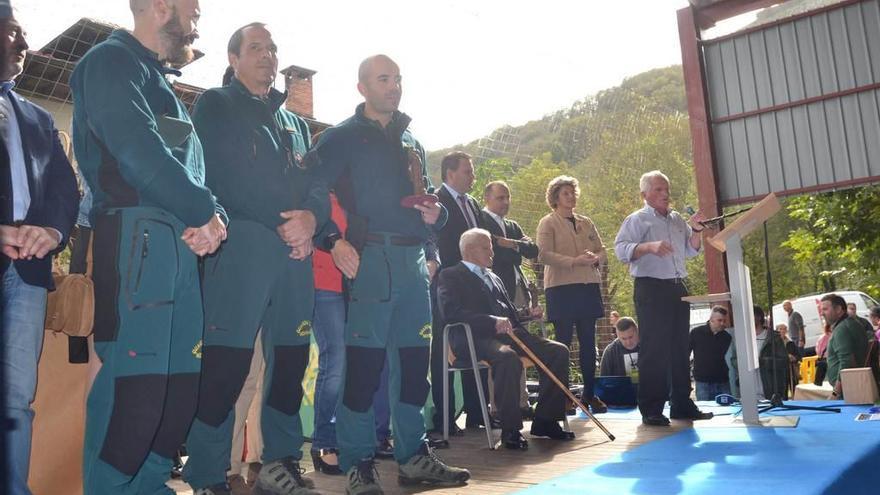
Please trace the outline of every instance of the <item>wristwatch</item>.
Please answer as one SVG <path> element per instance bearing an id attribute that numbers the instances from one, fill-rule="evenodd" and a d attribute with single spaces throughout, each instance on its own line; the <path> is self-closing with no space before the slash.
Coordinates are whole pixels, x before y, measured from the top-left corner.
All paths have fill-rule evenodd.
<path id="1" fill-rule="evenodd" d="M 324 237 L 323 243 L 323 248 L 328 252 L 332 250 L 336 242 L 343 237 L 338 233 L 332 233 Z"/>

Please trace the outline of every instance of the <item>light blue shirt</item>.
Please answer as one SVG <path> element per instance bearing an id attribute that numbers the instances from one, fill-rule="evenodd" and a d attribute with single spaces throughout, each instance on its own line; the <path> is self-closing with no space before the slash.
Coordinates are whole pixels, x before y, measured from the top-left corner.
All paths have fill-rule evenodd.
<path id="1" fill-rule="evenodd" d="M 13 221 L 25 220 L 31 201 L 20 131 L 14 109 L 9 99 L 11 90 L 14 85 L 11 81 L 0 82 L 0 119 L 6 120 L 0 125 L 10 161 L 13 205 Z"/>
<path id="2" fill-rule="evenodd" d="M 678 212 L 670 210 L 666 216 L 657 213 L 655 209 L 646 204 L 643 208 L 629 215 L 623 222 L 615 240 L 615 253 L 619 260 L 629 265 L 630 274 L 634 277 L 651 277 L 661 279 L 686 278 L 687 274 L 685 260 L 698 254 L 699 250 L 692 247 L 689 241 L 692 234 L 692 229 Z M 672 254 L 663 256 L 647 253 L 637 259 L 633 259 L 633 254 L 638 244 L 655 241 L 668 241 L 673 249 Z"/>
<path id="3" fill-rule="evenodd" d="M 494 288 L 489 274 L 488 273 L 488 269 L 486 269 L 468 261 L 462 260 L 462 263 L 466 266 L 484 282 L 491 291 Z"/>

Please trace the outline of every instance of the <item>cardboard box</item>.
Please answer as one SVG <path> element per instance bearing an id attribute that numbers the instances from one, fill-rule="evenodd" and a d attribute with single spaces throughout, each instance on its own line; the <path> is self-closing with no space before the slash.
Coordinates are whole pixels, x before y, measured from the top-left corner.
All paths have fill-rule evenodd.
<path id="1" fill-rule="evenodd" d="M 840 377 L 844 399 L 846 403 L 853 404 L 873 404 L 878 401 L 878 388 L 870 368 L 853 368 L 841 370 Z"/>

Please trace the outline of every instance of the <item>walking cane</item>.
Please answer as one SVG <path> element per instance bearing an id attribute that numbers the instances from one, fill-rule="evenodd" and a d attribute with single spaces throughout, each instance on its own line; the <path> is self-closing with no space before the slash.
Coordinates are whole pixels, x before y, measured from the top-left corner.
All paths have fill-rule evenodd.
<path id="1" fill-rule="evenodd" d="M 615 439 L 614 435 L 608 431 L 605 427 L 589 410 L 549 369 L 512 331 L 508 335 L 528 356 L 564 393 L 567 397 L 580 407 L 595 424 L 608 436 L 609 440 L 614 441 Z"/>
<path id="2" fill-rule="evenodd" d="M 615 437 L 604 426 L 590 411 L 549 369 L 512 331 L 508 334 L 515 343 L 519 345 L 532 361 L 548 375 L 551 379 L 564 393 L 571 401 L 580 407 L 595 424 L 608 436 L 609 440 L 614 441 Z M 534 281 L 528 283 L 527 289 L 530 296 L 530 307 L 537 308 L 539 304 L 539 290 Z"/>

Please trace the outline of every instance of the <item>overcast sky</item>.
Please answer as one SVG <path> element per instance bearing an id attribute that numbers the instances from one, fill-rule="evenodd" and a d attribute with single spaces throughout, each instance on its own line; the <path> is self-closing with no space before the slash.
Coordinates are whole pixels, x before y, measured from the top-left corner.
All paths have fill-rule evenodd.
<path id="1" fill-rule="evenodd" d="M 195 45 L 207 55 L 184 70 L 183 82 L 206 87 L 217 86 L 226 64 L 225 46 L 233 30 L 252 21 L 267 22 L 279 47 L 280 66 L 297 65 L 318 71 L 314 78 L 316 119 L 335 124 L 350 115 L 361 99 L 355 88 L 357 64 L 368 55 L 385 52 L 399 63 L 404 80 L 404 91 L 401 109 L 413 118 L 412 129 L 428 149 L 437 149 L 477 139 L 504 124 L 517 125 L 571 105 L 575 100 L 620 83 L 623 78 L 654 68 L 681 63 L 675 11 L 688 4 L 686 0 L 389 0 L 372 2 L 325 0 L 201 0 L 200 38 Z M 17 0 L 17 4 L 33 50 L 38 49 L 78 19 L 86 16 L 131 28 L 132 22 L 127 0 Z"/>

